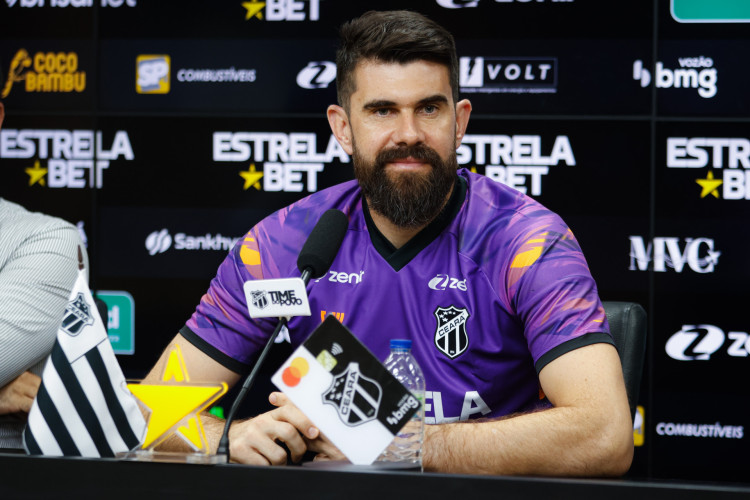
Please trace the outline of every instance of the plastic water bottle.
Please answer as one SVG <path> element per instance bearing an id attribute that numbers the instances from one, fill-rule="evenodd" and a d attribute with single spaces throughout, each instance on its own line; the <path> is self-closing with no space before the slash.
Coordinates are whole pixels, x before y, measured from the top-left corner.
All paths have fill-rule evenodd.
<path id="1" fill-rule="evenodd" d="M 421 406 L 411 419 L 399 432 L 391 443 L 381 455 L 378 460 L 382 462 L 393 462 L 415 467 L 422 471 L 422 445 L 424 437 L 424 408 L 425 382 L 423 372 L 411 353 L 412 340 L 394 339 L 390 341 L 390 353 L 384 363 L 385 367 L 415 396 Z"/>

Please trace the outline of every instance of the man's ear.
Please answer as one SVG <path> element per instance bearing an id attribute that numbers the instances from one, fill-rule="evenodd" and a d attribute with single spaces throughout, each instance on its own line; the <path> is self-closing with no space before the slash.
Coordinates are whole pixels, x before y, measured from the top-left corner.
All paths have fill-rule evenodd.
<path id="1" fill-rule="evenodd" d="M 463 99 L 456 104 L 456 148 L 460 145 L 467 129 L 470 115 L 472 108 L 470 101 L 466 99 Z"/>
<path id="2" fill-rule="evenodd" d="M 351 128 L 347 113 L 341 106 L 335 105 L 330 105 L 327 109 L 327 116 L 331 130 L 341 146 L 347 154 L 351 155 L 353 152 L 353 142 Z"/>

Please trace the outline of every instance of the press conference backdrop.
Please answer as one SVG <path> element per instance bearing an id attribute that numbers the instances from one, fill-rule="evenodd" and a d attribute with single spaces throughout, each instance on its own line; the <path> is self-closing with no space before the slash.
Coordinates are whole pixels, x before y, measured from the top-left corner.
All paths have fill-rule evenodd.
<path id="1" fill-rule="evenodd" d="M 455 33 L 460 59 L 461 94 L 473 102 L 472 121 L 457 155 L 460 164 L 531 195 L 563 216 L 581 242 L 603 299 L 641 302 L 650 314 L 648 350 L 634 438 L 637 445 L 632 477 L 746 480 L 748 371 L 750 367 L 746 283 L 750 275 L 748 224 L 750 206 L 750 93 L 747 88 L 750 47 L 749 3 L 730 0 L 665 0 L 608 3 L 597 0 L 444 0 L 356 2 L 344 0 L 157 1 L 139 0 L 5 0 L 0 6 L 0 82 L 7 115 L 0 139 L 0 196 L 77 223 L 87 240 L 92 265 L 91 283 L 110 304 L 110 331 L 127 377 L 140 378 L 192 312 L 229 247 L 262 217 L 308 194 L 352 178 L 351 162 L 332 137 L 323 113 L 335 99 L 334 52 L 339 24 L 369 9 L 411 8 L 432 17 Z M 343 280 L 342 293 L 357 280 Z"/>

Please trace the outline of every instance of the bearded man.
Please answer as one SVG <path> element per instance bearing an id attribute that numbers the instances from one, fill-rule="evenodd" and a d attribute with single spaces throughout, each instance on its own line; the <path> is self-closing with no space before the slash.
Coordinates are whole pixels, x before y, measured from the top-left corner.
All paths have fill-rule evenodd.
<path id="1" fill-rule="evenodd" d="M 458 97 L 458 64 L 453 37 L 445 29 L 416 12 L 369 12 L 343 26 L 337 60 L 338 104 L 327 108 L 328 123 L 342 148 L 353 157 L 355 180 L 325 189 L 287 207 L 259 222 L 228 255 L 195 312 L 172 342 L 180 344 L 191 379 L 236 383 L 268 340 L 276 321 L 249 318 L 243 290 L 244 281 L 296 276 L 296 258 L 314 224 L 327 209 L 338 209 L 348 216 L 348 228 L 330 273 L 359 277 L 355 280 L 323 279 L 307 285 L 312 316 L 292 318 L 287 326 L 292 347 L 299 346 L 320 323 L 322 311 L 342 312 L 345 325 L 380 359 L 386 358 L 390 338 L 412 339 L 414 355 L 425 373 L 427 392 L 425 437 L 423 461 L 425 470 L 462 473 L 560 475 L 622 475 L 629 468 L 633 454 L 632 427 L 621 367 L 594 281 L 572 232 L 556 214 L 519 192 L 458 167 L 455 154 L 467 128 L 472 104 Z M 296 462 L 308 451 L 335 458 L 341 455 L 282 393 L 272 393 L 269 399 L 278 408 L 233 425 L 229 434 L 231 459 L 248 464 L 285 464 L 289 455 Z M 212 420 L 206 426 L 215 447 L 223 424 Z M 166 362 L 166 352 L 146 380 L 157 380 Z M 450 339 L 438 334 L 448 320 L 454 331 Z"/>

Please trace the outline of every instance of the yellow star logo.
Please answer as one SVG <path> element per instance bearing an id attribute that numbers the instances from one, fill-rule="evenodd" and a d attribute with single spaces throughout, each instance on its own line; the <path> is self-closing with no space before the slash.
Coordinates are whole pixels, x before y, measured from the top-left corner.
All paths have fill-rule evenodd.
<path id="1" fill-rule="evenodd" d="M 208 454 L 210 450 L 199 414 L 207 408 L 227 391 L 227 385 L 222 382 L 218 384 L 202 383 L 191 383 L 178 344 L 170 353 L 161 384 L 128 384 L 128 388 L 150 411 L 147 428 L 147 433 L 142 448 L 149 449 L 156 447 L 171 435 L 177 435 L 187 442 L 195 451 Z"/>
<path id="2" fill-rule="evenodd" d="M 723 182 L 723 180 L 714 179 L 713 173 L 710 169 L 708 173 L 706 179 L 696 179 L 696 183 L 702 187 L 701 198 L 703 198 L 710 194 L 716 198 L 720 198 L 717 189 Z"/>
<path id="3" fill-rule="evenodd" d="M 251 164 L 248 170 L 239 172 L 240 176 L 245 179 L 243 190 L 247 190 L 251 186 L 258 190 L 262 190 L 259 181 L 263 176 L 263 172 L 257 172 L 254 164 Z"/>
<path id="4" fill-rule="evenodd" d="M 266 6 L 265 2 L 260 2 L 253 0 L 249 2 L 243 2 L 242 5 L 247 11 L 246 15 L 245 20 L 249 20 L 250 18 L 255 17 L 262 20 L 263 16 L 262 9 Z"/>
<path id="5" fill-rule="evenodd" d="M 45 176 L 49 170 L 46 168 L 41 168 L 39 160 L 37 160 L 32 167 L 26 168 L 25 171 L 30 177 L 29 182 L 29 187 L 37 183 L 37 181 L 40 185 L 44 186 L 46 185 Z"/>

